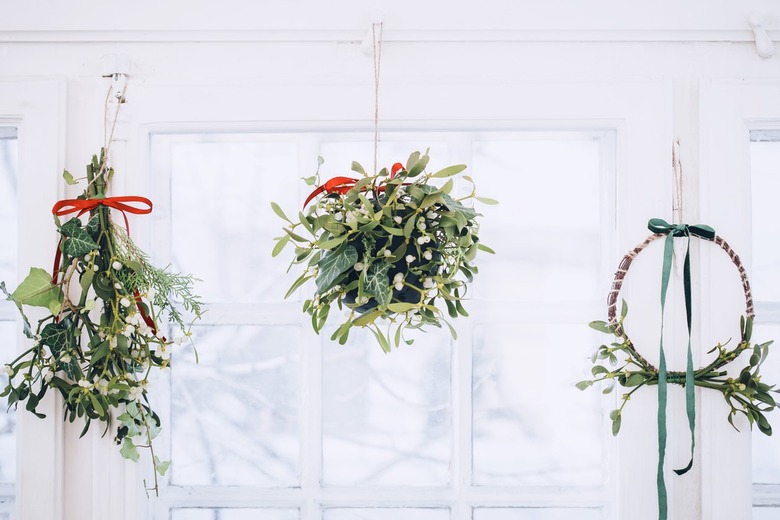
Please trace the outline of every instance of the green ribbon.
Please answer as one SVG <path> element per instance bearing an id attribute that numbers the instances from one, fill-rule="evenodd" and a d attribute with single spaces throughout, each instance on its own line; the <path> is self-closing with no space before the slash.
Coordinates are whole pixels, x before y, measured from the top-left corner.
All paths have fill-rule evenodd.
<path id="1" fill-rule="evenodd" d="M 685 382 L 686 407 L 691 437 L 691 458 L 686 467 L 674 471 L 679 475 L 684 474 L 692 468 L 695 443 L 695 387 L 693 361 L 691 345 L 692 315 L 690 263 L 690 236 L 697 236 L 706 240 L 714 240 L 715 230 L 705 225 L 670 224 L 662 219 L 651 219 L 648 223 L 648 228 L 654 233 L 666 235 L 664 247 L 661 288 L 661 321 L 660 358 L 658 374 L 658 437 L 659 455 L 657 473 L 657 482 L 659 513 L 659 520 L 667 520 L 668 515 L 667 494 L 663 471 L 667 439 L 666 410 L 668 385 L 666 361 L 663 342 L 664 328 L 664 310 L 673 257 L 673 241 L 675 237 L 683 237 L 687 239 L 683 277 L 688 334 L 687 363 Z"/>

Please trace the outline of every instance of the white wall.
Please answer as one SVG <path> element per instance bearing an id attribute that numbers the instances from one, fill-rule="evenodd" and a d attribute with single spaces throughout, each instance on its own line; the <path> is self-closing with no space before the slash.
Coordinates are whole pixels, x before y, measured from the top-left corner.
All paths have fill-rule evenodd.
<path id="1" fill-rule="evenodd" d="M 62 113 L 50 113 L 59 120 L 66 151 L 61 166 L 78 172 L 102 140 L 102 107 L 107 81 L 101 75 L 115 71 L 110 54 L 128 62 L 128 99 L 118 130 L 118 138 L 127 142 L 126 166 L 131 187 L 147 174 L 144 136 L 150 125 L 187 123 L 191 128 L 221 121 L 241 103 L 247 107 L 245 119 L 231 115 L 231 127 L 261 121 L 293 126 L 332 118 L 336 111 L 341 122 L 363 130 L 371 127 L 373 114 L 372 60 L 362 43 L 374 18 L 384 21 L 381 115 L 384 124 L 424 125 L 448 120 L 510 122 L 527 113 L 527 127 L 555 128 L 556 120 L 539 111 L 540 100 L 554 106 L 555 97 L 581 85 L 594 90 L 619 83 L 639 87 L 623 89 L 627 104 L 641 105 L 649 100 L 631 96 L 647 87 L 662 112 L 661 138 L 680 138 L 686 171 L 686 203 L 690 222 L 698 219 L 699 182 L 708 181 L 707 172 L 699 172 L 700 93 L 714 83 L 767 84 L 780 88 L 780 8 L 774 0 L 657 1 L 649 2 L 606 0 L 579 2 L 571 0 L 536 1 L 430 2 L 315 2 L 185 1 L 120 3 L 101 1 L 24 3 L 0 0 L 0 82 L 59 79 Z M 135 480 L 134 470 L 100 459 L 111 454 L 111 447 L 96 436 L 76 442 L 77 431 L 67 428 L 64 440 L 63 519 L 99 519 L 106 505 L 127 502 L 128 518 L 134 516 L 133 493 L 110 491 L 128 474 L 128 483 Z M 759 58 L 747 20 L 753 12 L 765 16 L 779 55 L 769 59 Z M 643 221 L 626 223 L 617 237 L 621 250 L 644 236 Z M 639 186 L 669 183 L 668 170 L 659 169 L 657 178 L 632 178 L 629 170 L 622 178 Z M 703 488 L 700 478 L 690 485 L 693 495 L 716 504 L 722 490 Z M 647 149 L 647 156 L 631 160 L 668 165 L 667 150 Z M 600 117 L 606 129 L 625 116 L 605 111 Z M 346 90 L 337 111 L 333 107 L 333 91 Z M 455 107 L 451 116 L 439 108 L 427 111 L 427 105 Z M 699 506 L 683 518 L 703 518 Z M 76 492 L 91 497 L 85 504 L 73 499 Z M 21 502 L 40 500 L 32 495 L 21 497 Z M 743 482 L 750 470 L 737 470 Z M 740 450 L 750 449 L 743 435 Z M 52 172 L 51 182 L 57 182 L 59 172 Z M 553 84 L 560 88 L 533 88 Z M 82 456 L 93 462 L 83 466 Z"/>

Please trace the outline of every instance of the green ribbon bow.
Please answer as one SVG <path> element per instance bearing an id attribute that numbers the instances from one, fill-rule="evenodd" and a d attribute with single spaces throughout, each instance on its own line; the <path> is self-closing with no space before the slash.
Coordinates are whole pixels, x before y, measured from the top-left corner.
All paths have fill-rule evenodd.
<path id="1" fill-rule="evenodd" d="M 667 393 L 667 369 L 663 343 L 664 327 L 664 310 L 673 256 L 673 241 L 675 237 L 683 237 L 687 239 L 683 278 L 688 335 L 687 364 L 685 381 L 686 407 L 691 437 L 691 458 L 686 467 L 674 471 L 680 476 L 692 468 L 695 443 L 695 390 L 694 373 L 691 343 L 692 316 L 691 303 L 690 252 L 690 239 L 692 235 L 707 240 L 714 240 L 715 230 L 705 225 L 670 224 L 662 219 L 653 218 L 648 223 L 648 228 L 654 233 L 667 235 L 665 239 L 663 261 L 661 287 L 661 320 L 660 359 L 658 373 L 658 437 L 659 455 L 657 473 L 657 483 L 659 510 L 659 520 L 668 520 L 667 492 L 663 473 L 667 436 L 666 415 Z"/>

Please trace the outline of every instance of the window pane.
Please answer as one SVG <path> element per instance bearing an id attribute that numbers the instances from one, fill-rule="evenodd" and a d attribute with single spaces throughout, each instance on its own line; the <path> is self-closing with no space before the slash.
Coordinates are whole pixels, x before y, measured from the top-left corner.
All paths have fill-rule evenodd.
<path id="1" fill-rule="evenodd" d="M 778 426 L 775 418 L 769 413 L 768 418 L 775 430 L 775 435 L 769 437 L 761 433 L 755 426 L 752 431 L 753 453 L 752 459 L 753 463 L 753 482 L 764 484 L 780 484 L 780 445 L 777 441 L 776 434 Z M 770 349 L 770 354 L 761 366 L 762 379 L 771 384 L 777 383 L 780 379 L 780 350 L 774 350 Z M 780 340 L 780 324 L 772 324 L 758 323 L 754 328 L 753 341 L 762 342 L 772 339 Z"/>
<path id="2" fill-rule="evenodd" d="M 0 127 L 0 227 L 3 231 L 3 239 L 0 248 L 0 281 L 4 282 L 8 291 L 13 291 L 18 284 L 17 269 L 18 244 L 17 227 L 18 210 L 17 201 L 17 175 L 18 161 L 17 132 L 15 128 Z M 15 481 L 16 469 L 15 416 L 13 411 L 7 412 L 7 407 L 3 405 L 0 414 L 0 483 L 11 483 Z M 0 296 L 0 363 L 10 362 L 15 356 L 17 341 L 16 319 L 17 311 L 13 305 L 5 300 L 5 296 Z M 4 388 L 7 383 L 7 376 L 1 375 L 0 384 Z"/>
<path id="3" fill-rule="evenodd" d="M 476 508 L 474 511 L 473 520 L 598 520 L 602 519 L 601 509 L 565 508 Z"/>
<path id="4" fill-rule="evenodd" d="M 288 509 L 256 508 L 258 509 L 230 508 L 186 508 L 172 510 L 171 520 L 298 520 L 300 517 L 298 510 Z"/>
<path id="5" fill-rule="evenodd" d="M 599 295 L 601 189 L 600 184 L 600 142 L 594 139 L 558 140 L 477 141 L 473 146 L 472 170 L 478 182 L 478 194 L 500 200 L 497 206 L 479 206 L 483 215 L 480 240 L 497 251 L 497 255 L 484 255 L 480 260 L 480 272 L 475 294 L 482 299 L 498 300 L 547 301 L 555 300 L 572 301 L 592 300 Z"/>
<path id="6" fill-rule="evenodd" d="M 250 143 L 234 142 L 214 143 L 182 143 L 173 145 L 171 161 L 171 227 L 173 263 L 179 271 L 193 274 L 202 279 L 197 288 L 204 301 L 233 303 L 277 301 L 283 298 L 292 280 L 284 275 L 290 258 L 272 258 L 273 238 L 281 233 L 282 222 L 270 209 L 271 200 L 275 201 L 285 208 L 296 208 L 299 184 L 297 148 L 294 144 L 281 142 Z"/>
<path id="7" fill-rule="evenodd" d="M 397 349 L 385 355 L 369 331 L 356 329 L 347 345 L 327 344 L 323 350 L 323 439 L 324 483 L 341 485 L 447 485 L 451 441 L 450 432 L 451 423 L 450 384 L 451 379 L 450 342 L 448 334 L 443 331 L 409 335 L 416 340 L 413 345 Z"/>
<path id="8" fill-rule="evenodd" d="M 396 520 L 403 519 L 426 520 L 449 520 L 450 514 L 448 509 L 418 508 L 331 508 L 323 510 L 323 520 Z"/>
<path id="9" fill-rule="evenodd" d="M 478 485 L 574 485 L 594 487 L 602 484 L 602 426 L 598 392 L 579 392 L 573 383 L 588 377 L 585 360 L 592 351 L 591 335 L 588 326 L 555 324 L 523 325 L 505 323 L 477 326 L 474 331 L 473 380 L 473 482 Z M 543 367 L 556 367 L 545 371 Z"/>
<path id="10" fill-rule="evenodd" d="M 15 482 L 16 468 L 15 414 L 13 411 L 7 413 L 5 404 L 0 412 L 0 482 L 6 483 Z M 16 333 L 16 324 L 12 321 L 0 321 L 0 362 L 4 363 L 11 360 L 15 357 Z M 0 377 L 0 385 L 4 389 L 8 382 L 8 376 L 3 373 Z"/>
<path id="11" fill-rule="evenodd" d="M 754 298 L 758 301 L 780 302 L 780 247 L 772 237 L 780 236 L 780 206 L 777 202 L 780 192 L 780 141 L 754 141 L 750 143 L 751 163 L 751 182 L 753 217 L 753 248 L 752 277 Z"/>
<path id="12" fill-rule="evenodd" d="M 752 520 L 777 520 L 777 518 L 780 518 L 780 507 L 754 507 L 752 510 Z"/>
<path id="13" fill-rule="evenodd" d="M 780 234 L 780 208 L 777 204 L 777 199 L 780 195 L 780 134 L 769 132 L 751 132 L 750 154 L 751 168 L 753 258 L 751 279 L 753 294 L 758 303 L 757 320 L 754 335 L 756 341 L 780 340 L 780 324 L 777 317 L 780 309 L 780 248 L 774 238 Z M 773 437 L 767 437 L 753 428 L 753 482 L 758 483 L 771 483 L 780 484 L 780 447 Z M 780 381 L 780 353 L 774 349 L 761 368 L 764 379 L 770 383 Z M 755 511 L 773 511 L 770 509 L 760 508 Z M 771 140 L 763 140 L 768 136 Z"/>
<path id="14" fill-rule="evenodd" d="M 180 349 L 175 355 L 172 372 L 172 483 L 178 485 L 232 485 L 295 486 L 299 483 L 298 455 L 299 451 L 300 355 L 300 330 L 296 327 L 272 326 L 206 326 L 194 328 L 199 359 L 197 365 L 191 347 Z"/>
<path id="15" fill-rule="evenodd" d="M 16 134 L 16 129 L 0 127 L 0 224 L 3 230 L 3 240 L 0 249 L 0 281 L 4 281 L 9 291 L 16 287 L 17 283 L 17 196 L 17 172 L 18 154 Z"/>

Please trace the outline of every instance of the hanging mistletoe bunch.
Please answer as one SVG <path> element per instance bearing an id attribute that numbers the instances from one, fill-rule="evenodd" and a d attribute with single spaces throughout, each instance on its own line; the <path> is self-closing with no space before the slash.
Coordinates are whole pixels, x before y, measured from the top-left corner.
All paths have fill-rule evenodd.
<path id="1" fill-rule="evenodd" d="M 462 202 L 472 199 L 488 204 L 496 204 L 494 200 L 476 196 L 475 190 L 459 200 L 451 196 L 455 177 L 465 169 L 466 165 L 453 165 L 434 173 L 425 172 L 430 156 L 414 152 L 405 164 L 397 163 L 388 171 L 385 167 L 375 175 L 368 175 L 360 164 L 353 162 L 352 169 L 363 177 L 336 177 L 315 189 L 304 205 L 324 194 L 293 222 L 276 203 L 271 207 L 286 223 L 273 251 L 275 257 L 290 243 L 294 243 L 294 257 L 291 265 L 305 264 L 306 268 L 290 287 L 287 297 L 309 280 L 314 280 L 316 289 L 312 298 L 306 299 L 303 310 L 310 315 L 313 328 L 317 333 L 324 327 L 333 305 L 350 310 L 346 319 L 330 337 L 344 345 L 352 327 L 367 327 L 374 334 L 382 348 L 389 353 L 392 342 L 397 348 L 403 340 L 410 345 L 413 340 L 404 338 L 404 330 L 446 324 L 455 338 L 457 333 L 447 321 L 440 306 L 443 301 L 448 317 L 468 316 L 463 304 L 468 284 L 479 269 L 473 263 L 478 251 L 494 252 L 479 241 L 478 212 Z M 319 182 L 316 175 L 306 180 L 310 186 Z M 446 179 L 440 187 L 434 184 L 437 179 Z M 464 174 L 463 179 L 473 184 L 473 180 Z"/>
<path id="2" fill-rule="evenodd" d="M 126 213 L 150 213 L 152 208 L 151 201 L 142 197 L 106 197 L 107 188 L 113 174 L 102 149 L 100 157 L 94 156 L 87 166 L 86 191 L 76 199 L 60 201 L 53 210 L 60 239 L 52 274 L 35 267 L 10 295 L 2 282 L 0 288 L 17 306 L 23 318 L 25 335 L 34 342 L 30 348 L 4 367 L 10 380 L 1 395 L 8 398 L 9 407 L 24 403 L 26 409 L 39 417 L 45 417 L 36 409 L 49 389 L 62 395 L 66 419 L 71 422 L 81 417 L 85 422 L 82 437 L 94 421 L 103 422 L 107 433 L 113 419 L 117 421 L 115 437 L 124 458 L 139 460 L 139 446 L 150 449 L 155 471 L 154 491 L 157 492 L 157 474 L 165 474 L 170 464 L 154 455 L 152 442 L 160 429 L 160 419 L 150 406 L 147 394 L 150 373 L 154 368 L 165 370 L 170 366 L 171 350 L 189 336 L 191 321 L 200 318 L 203 312 L 199 297 L 192 292 L 195 278 L 156 268 L 128 236 Z M 163 315 L 183 333 L 175 340 L 168 340 L 156 324 Z M 39 320 L 34 330 L 23 310 L 24 306 L 45 308 L 48 314 Z M 122 212 L 126 227 L 115 225 L 110 216 L 111 207 Z M 77 183 L 66 170 L 64 177 L 69 184 Z M 76 214 L 62 223 L 58 217 Z M 89 216 L 84 223 L 81 215 Z"/>

